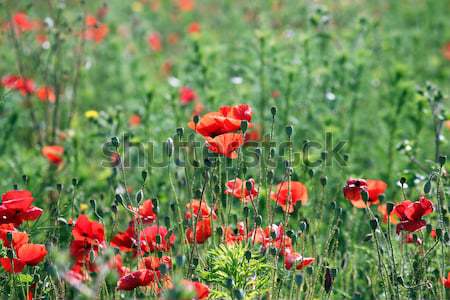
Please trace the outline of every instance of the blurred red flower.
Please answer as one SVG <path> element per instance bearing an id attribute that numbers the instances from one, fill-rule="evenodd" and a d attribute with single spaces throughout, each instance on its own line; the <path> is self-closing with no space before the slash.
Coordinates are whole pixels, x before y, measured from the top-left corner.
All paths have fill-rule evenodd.
<path id="1" fill-rule="evenodd" d="M 256 188 L 255 181 L 252 177 L 248 181 L 244 181 L 239 178 L 236 178 L 236 179 L 228 181 L 226 184 L 226 188 L 225 193 L 231 195 L 236 198 L 244 202 L 254 201 L 253 200 L 254 198 L 258 196 L 258 192 Z M 250 192 L 247 188 L 247 182 L 251 187 Z"/>
<path id="2" fill-rule="evenodd" d="M 443 284 L 445 288 L 450 289 L 450 272 L 449 273 L 448 271 L 447 278 L 444 277 L 440 280 L 442 280 L 442 284 Z"/>
<path id="3" fill-rule="evenodd" d="M 421 229 L 426 226 L 426 221 L 421 218 L 433 212 L 433 205 L 431 201 L 426 198 L 422 196 L 419 201 L 413 202 L 406 200 L 398 204 L 394 207 L 393 214 L 399 217 L 400 221 L 397 225 L 396 229 L 397 235 L 402 231 L 414 232 Z"/>
<path id="4" fill-rule="evenodd" d="M 195 1 L 193 0 L 177 0 L 177 4 L 179 9 L 183 12 L 189 12 L 193 10 L 195 6 Z"/>
<path id="5" fill-rule="evenodd" d="M 213 209 L 209 207 L 205 200 L 201 201 L 194 198 L 191 202 L 186 205 L 185 219 L 186 218 L 188 220 L 192 218 L 192 214 L 195 218 L 204 219 L 209 219 L 211 215 L 214 221 L 217 219 L 217 216 Z"/>
<path id="6" fill-rule="evenodd" d="M 193 228 L 190 227 L 186 229 L 186 237 L 189 243 L 194 243 L 194 233 L 195 235 L 195 242 L 199 244 L 201 244 L 205 242 L 212 234 L 211 229 L 211 220 L 209 219 L 199 219 L 196 221 L 195 228 L 195 234 Z"/>
<path id="7" fill-rule="evenodd" d="M 145 228 L 141 231 L 140 236 L 141 241 L 140 243 L 141 249 L 145 252 L 165 251 L 169 251 L 175 242 L 176 236 L 172 233 L 170 233 L 170 236 L 167 236 L 169 233 L 166 227 L 158 225 L 152 225 Z"/>
<path id="8" fill-rule="evenodd" d="M 156 33 L 151 33 L 148 38 L 148 43 L 151 50 L 155 52 L 160 52 L 162 49 L 162 45 L 160 35 L 159 33 L 155 32 Z"/>
<path id="9" fill-rule="evenodd" d="M 24 77 L 13 75 L 5 75 L 4 77 L 3 75 L 1 82 L 4 87 L 10 89 L 16 90 L 20 92 L 22 96 L 25 96 L 33 93 L 35 89 L 35 84 L 33 80 Z"/>
<path id="10" fill-rule="evenodd" d="M 120 232 L 117 233 L 112 239 L 110 243 L 112 247 L 115 247 L 124 252 L 131 252 L 136 253 L 137 248 L 135 234 L 134 228 L 131 223 L 126 231 Z"/>
<path id="11" fill-rule="evenodd" d="M 100 43 L 107 35 L 109 31 L 109 29 L 107 25 L 103 24 L 99 21 L 93 16 L 89 15 L 85 17 L 85 22 L 86 28 L 83 35 L 85 40 L 93 41 L 97 43 Z"/>
<path id="12" fill-rule="evenodd" d="M 141 123 L 141 116 L 137 114 L 134 114 L 130 116 L 129 121 L 129 125 L 133 127 L 139 126 Z"/>
<path id="13" fill-rule="evenodd" d="M 76 221 L 74 228 L 72 230 L 72 234 L 75 241 L 79 240 L 80 241 L 84 241 L 92 245 L 98 245 L 103 246 L 105 242 L 104 235 L 104 226 L 98 222 L 89 220 L 86 215 L 80 215 Z"/>
<path id="14" fill-rule="evenodd" d="M 49 146 L 44 146 L 42 149 L 42 155 L 47 158 L 48 161 L 56 165 L 58 165 L 62 163 L 63 159 L 64 149 L 62 146 L 55 145 L 51 145 Z"/>
<path id="15" fill-rule="evenodd" d="M 208 286 L 200 282 L 196 281 L 183 280 L 182 279 L 181 284 L 189 290 L 190 290 L 194 291 L 196 295 L 195 299 L 202 300 L 207 299 L 209 295 L 210 290 Z"/>
<path id="16" fill-rule="evenodd" d="M 53 88 L 45 86 L 42 86 L 44 87 L 40 87 L 36 92 L 36 95 L 41 102 L 44 102 L 49 101 L 47 102 L 53 103 L 56 101 L 56 97 Z"/>
<path id="17" fill-rule="evenodd" d="M 187 30 L 189 34 L 196 34 L 200 33 L 201 29 L 201 27 L 200 23 L 196 22 L 193 22 L 189 24 L 188 29 L 189 30 Z"/>
<path id="18" fill-rule="evenodd" d="M 282 207 L 283 211 L 290 213 L 294 212 L 294 207 L 298 201 L 301 201 L 302 205 L 306 205 L 308 198 L 308 193 L 306 188 L 301 182 L 293 181 L 290 182 L 286 181 L 278 184 L 275 191 L 271 193 L 271 199 L 275 201 L 278 205 Z"/>
<path id="19" fill-rule="evenodd" d="M 445 59 L 450 61 L 450 42 L 449 42 L 445 44 L 442 49 L 442 55 L 443 55 Z"/>
<path id="20" fill-rule="evenodd" d="M 287 270 L 290 270 L 294 265 L 296 270 L 301 270 L 305 267 L 311 264 L 315 261 L 315 258 L 306 257 L 302 257 L 302 255 L 294 251 L 286 251 L 284 258 L 284 265 Z"/>
<path id="21" fill-rule="evenodd" d="M 184 86 L 179 89 L 179 96 L 181 104 L 185 105 L 197 99 L 197 95 L 195 91 L 188 87 Z"/>
<path id="22" fill-rule="evenodd" d="M 242 134 L 238 133 L 224 133 L 224 134 L 217 136 L 213 138 L 209 137 L 206 137 L 206 141 L 209 150 L 216 153 L 221 154 L 229 158 L 234 159 L 238 157 L 236 150 L 240 148 L 243 143 L 243 139 Z"/>
<path id="23" fill-rule="evenodd" d="M 44 259 L 47 254 L 47 251 L 44 245 L 36 244 L 25 243 L 19 247 L 15 247 L 14 250 L 17 258 L 0 258 L 0 262 L 6 272 L 15 273 L 20 273 L 26 265 L 33 266 L 37 265 Z"/>

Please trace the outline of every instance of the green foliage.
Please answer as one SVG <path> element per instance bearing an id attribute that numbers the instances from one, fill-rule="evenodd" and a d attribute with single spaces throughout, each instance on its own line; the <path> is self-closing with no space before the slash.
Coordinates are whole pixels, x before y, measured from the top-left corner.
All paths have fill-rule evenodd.
<path id="1" fill-rule="evenodd" d="M 230 246 L 225 245 L 221 245 L 208 251 L 199 271 L 199 276 L 213 287 L 211 294 L 212 299 L 235 299 L 236 290 L 242 290 L 245 299 L 254 299 L 256 296 L 265 294 L 268 290 L 270 286 L 270 280 L 271 268 L 266 261 L 266 257 L 262 255 L 255 249 L 250 250 L 251 256 L 249 260 L 247 258 L 249 249 L 243 245 L 234 245 Z"/>

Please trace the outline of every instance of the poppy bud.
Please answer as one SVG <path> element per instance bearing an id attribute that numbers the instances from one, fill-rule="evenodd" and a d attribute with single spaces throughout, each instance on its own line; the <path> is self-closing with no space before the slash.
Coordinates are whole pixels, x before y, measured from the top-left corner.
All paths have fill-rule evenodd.
<path id="1" fill-rule="evenodd" d="M 365 202 L 369 201 L 369 192 L 368 194 L 367 190 L 361 190 L 361 197 L 364 201 Z"/>
<path id="2" fill-rule="evenodd" d="M 13 184 L 13 189 L 16 190 L 18 190 L 18 184 L 16 183 Z"/>
<path id="3" fill-rule="evenodd" d="M 58 192 L 61 193 L 62 189 L 63 189 L 63 185 L 61 183 L 57 183 L 56 187 Z"/>
<path id="4" fill-rule="evenodd" d="M 123 205 L 123 199 L 121 195 L 120 194 L 116 194 L 115 197 L 115 201 L 120 204 Z"/>
<path id="5" fill-rule="evenodd" d="M 159 268 L 159 272 L 160 270 L 161 275 L 163 275 L 167 274 L 168 269 L 166 264 L 164 263 L 160 265 Z"/>
<path id="6" fill-rule="evenodd" d="M 149 173 L 145 170 L 144 169 L 141 173 L 141 176 L 144 182 L 146 181 L 148 174 Z"/>
<path id="7" fill-rule="evenodd" d="M 136 203 L 139 204 L 142 200 L 144 196 L 143 193 L 142 189 L 138 191 L 135 196 Z"/>
<path id="8" fill-rule="evenodd" d="M 313 169 L 309 169 L 308 171 L 308 175 L 312 178 L 313 178 L 315 173 Z"/>
<path id="9" fill-rule="evenodd" d="M 370 225 L 372 229 L 372 230 L 376 230 L 378 226 L 378 222 L 377 219 L 371 219 L 370 221 Z"/>
<path id="10" fill-rule="evenodd" d="M 225 284 L 225 286 L 229 289 L 230 289 L 234 286 L 234 282 L 232 278 L 227 278 Z"/>
<path id="11" fill-rule="evenodd" d="M 327 176 L 321 176 L 320 178 L 320 182 L 322 186 L 326 186 L 327 182 Z"/>
<path id="12" fill-rule="evenodd" d="M 270 153 L 269 154 L 270 158 L 273 158 L 275 155 L 275 149 L 271 148 L 273 149 L 270 149 Z"/>
<path id="13" fill-rule="evenodd" d="M 300 286 L 301 285 L 303 281 L 303 277 L 302 274 L 299 273 L 295 275 L 295 281 L 298 286 Z"/>
<path id="14" fill-rule="evenodd" d="M 291 125 L 287 125 L 285 131 L 286 129 L 286 133 L 289 138 L 292 136 L 293 132 L 293 127 Z"/>
<path id="15" fill-rule="evenodd" d="M 426 231 L 429 235 L 431 233 L 432 229 L 432 225 L 431 224 L 427 224 L 426 227 Z"/>
<path id="16" fill-rule="evenodd" d="M 442 236 L 442 229 L 441 228 L 437 228 L 435 229 L 436 233 L 436 236 L 439 240 Z"/>
<path id="17" fill-rule="evenodd" d="M 371 234 L 367 234 L 364 238 L 363 241 L 366 242 L 370 241 L 372 238 L 374 236 L 370 233 Z"/>
<path id="18" fill-rule="evenodd" d="M 253 186 L 252 182 L 248 180 L 247 182 L 246 180 L 246 187 L 247 191 L 251 192 L 250 191 L 252 190 Z"/>
<path id="19" fill-rule="evenodd" d="M 96 200 L 94 199 L 90 199 L 90 204 L 94 211 L 96 211 Z"/>
<path id="20" fill-rule="evenodd" d="M 400 184 L 403 186 L 406 182 L 407 181 L 405 177 L 401 177 L 400 180 Z"/>
<path id="21" fill-rule="evenodd" d="M 448 232 L 445 232 L 444 235 L 444 242 L 447 243 L 450 241 L 450 237 Z"/>
<path id="22" fill-rule="evenodd" d="M 324 288 L 327 293 L 329 293 L 332 289 L 333 282 L 334 280 L 331 269 L 327 267 L 325 273 Z"/>
<path id="23" fill-rule="evenodd" d="M 157 251 L 157 256 L 160 260 L 161 259 L 163 255 L 162 251 Z"/>
<path id="24" fill-rule="evenodd" d="M 184 255 L 179 255 L 175 257 L 176 264 L 177 266 L 182 267 L 184 265 L 186 258 Z"/>
<path id="25" fill-rule="evenodd" d="M 184 133 L 184 128 L 182 127 L 180 127 L 176 129 L 177 135 L 181 138 L 183 137 Z"/>
<path id="26" fill-rule="evenodd" d="M 330 208 L 334 210 L 336 207 L 336 202 L 334 201 L 333 200 L 330 204 Z"/>
<path id="27" fill-rule="evenodd" d="M 245 165 L 243 166 L 242 167 L 242 171 L 244 175 L 244 177 L 247 172 L 247 166 Z"/>
<path id="28" fill-rule="evenodd" d="M 246 250 L 244 256 L 245 254 L 245 258 L 247 259 L 248 262 L 251 258 L 252 256 L 252 254 L 250 250 Z"/>
<path id="29" fill-rule="evenodd" d="M 425 194 L 426 194 L 430 193 L 431 189 L 431 181 L 429 180 L 428 179 L 425 183 L 425 184 L 423 189 Z"/>
<path id="30" fill-rule="evenodd" d="M 28 176 L 24 174 L 23 176 L 22 174 L 22 179 L 24 183 L 24 184 L 28 184 L 29 180 L 29 177 Z"/>
<path id="31" fill-rule="evenodd" d="M 402 276 L 397 276 L 397 282 L 401 285 L 403 285 L 404 282 Z"/>
<path id="32" fill-rule="evenodd" d="M 288 230 L 286 233 L 288 237 L 292 239 L 295 235 L 293 230 Z"/>
<path id="33" fill-rule="evenodd" d="M 386 206 L 388 215 L 390 215 L 394 208 L 394 203 L 390 202 L 386 203 Z"/>
<path id="34" fill-rule="evenodd" d="M 277 108 L 274 106 L 272 107 L 271 108 L 271 113 L 274 118 L 277 112 Z"/>
<path id="35" fill-rule="evenodd" d="M 444 155 L 441 155 L 439 158 L 439 163 L 442 168 L 443 164 L 444 166 L 446 162 L 446 158 L 448 158 Z"/>
<path id="36" fill-rule="evenodd" d="M 255 220 L 256 226 L 261 226 L 262 222 L 262 216 L 260 215 L 258 215 Z"/>
<path id="37" fill-rule="evenodd" d="M 249 214 L 249 210 L 248 206 L 244 206 L 243 211 L 245 219 L 246 217 L 247 219 Z"/>
<path id="38" fill-rule="evenodd" d="M 171 225 L 171 221 L 169 216 L 164 216 L 164 223 L 165 227 L 169 228 Z M 170 237 L 170 235 L 165 235 L 168 236 Z"/>
<path id="39" fill-rule="evenodd" d="M 302 221 L 300 223 L 300 230 L 301 232 L 305 232 L 306 231 L 308 226 L 306 222 Z"/>
<path id="40" fill-rule="evenodd" d="M 194 125 L 195 123 L 197 125 L 199 123 L 200 119 L 201 118 L 197 115 L 196 114 L 193 118 Z"/>
<path id="41" fill-rule="evenodd" d="M 219 226 L 219 227 L 216 228 L 216 232 L 217 236 L 221 237 L 223 234 L 223 228 Z"/>
<path id="42" fill-rule="evenodd" d="M 273 247 L 270 248 L 270 253 L 272 256 L 276 256 L 277 252 L 277 248 Z"/>
<path id="43" fill-rule="evenodd" d="M 199 262 L 199 259 L 196 257 L 195 256 L 192 260 L 192 265 L 195 269 L 196 268 Z"/>
<path id="44" fill-rule="evenodd" d="M 242 289 L 235 289 L 233 292 L 233 293 L 235 297 L 235 299 L 239 300 L 244 299 L 244 293 Z"/>
<path id="45" fill-rule="evenodd" d="M 267 173 L 267 180 L 270 182 L 273 178 L 274 174 L 273 170 L 269 170 Z"/>
<path id="46" fill-rule="evenodd" d="M 72 186 L 76 187 L 78 184 L 78 179 L 76 178 L 72 178 Z"/>
<path id="47" fill-rule="evenodd" d="M 211 168 L 213 166 L 213 162 L 208 158 L 205 158 L 204 161 L 204 163 L 207 168 Z"/>
<path id="48" fill-rule="evenodd" d="M 174 149 L 174 145 L 173 140 L 172 138 L 168 138 L 166 142 L 166 153 L 168 157 L 171 157 L 173 153 Z"/>
<path id="49" fill-rule="evenodd" d="M 245 133 L 247 131 L 248 127 L 248 121 L 246 120 L 242 120 L 240 124 L 240 127 L 243 133 Z"/>
<path id="50" fill-rule="evenodd" d="M 12 242 L 13 238 L 13 235 L 11 231 L 8 231 L 6 237 L 7 237 L 7 241 L 10 242 Z"/>
<path id="51" fill-rule="evenodd" d="M 118 148 L 120 144 L 120 142 L 118 138 L 116 137 L 112 137 L 111 140 L 111 144 L 116 148 Z"/>
<path id="52" fill-rule="evenodd" d="M 194 168 L 196 168 L 200 167 L 200 164 L 198 160 L 193 160 L 192 163 Z"/>
<path id="53" fill-rule="evenodd" d="M 9 249 L 7 251 L 7 256 L 9 259 L 13 259 L 14 258 L 14 254 L 13 250 Z"/>

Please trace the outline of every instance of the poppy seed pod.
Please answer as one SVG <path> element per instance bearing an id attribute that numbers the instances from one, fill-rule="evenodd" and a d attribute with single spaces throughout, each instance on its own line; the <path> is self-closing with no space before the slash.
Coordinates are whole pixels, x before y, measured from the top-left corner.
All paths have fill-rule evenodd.
<path id="1" fill-rule="evenodd" d="M 169 228 L 171 225 L 171 221 L 169 216 L 165 216 L 164 219 L 164 223 L 165 227 Z M 170 239 L 170 235 L 165 235 L 168 236 L 169 236 Z"/>
<path id="2" fill-rule="evenodd" d="M 400 184 L 403 186 L 406 182 L 407 181 L 405 177 L 401 177 L 400 180 Z"/>
<path id="3" fill-rule="evenodd" d="M 13 233 L 10 231 L 8 231 L 6 235 L 7 239 L 8 242 L 11 243 L 13 239 Z"/>
<path id="4" fill-rule="evenodd" d="M 233 292 L 233 293 L 235 297 L 235 299 L 239 300 L 244 299 L 244 293 L 242 289 L 235 289 Z"/>
<path id="5" fill-rule="evenodd" d="M 247 131 L 248 127 L 248 121 L 246 120 L 242 120 L 240 124 L 240 128 L 243 133 L 245 133 Z"/>
<path id="6" fill-rule="evenodd" d="M 123 205 L 123 199 L 121 195 L 120 194 L 116 194 L 115 197 L 115 201 L 120 204 Z"/>
<path id="7" fill-rule="evenodd" d="M 252 256 L 252 254 L 250 250 L 246 250 L 244 254 L 246 259 L 247 259 L 248 262 L 251 258 Z"/>
<path id="8" fill-rule="evenodd" d="M 56 187 L 58 192 L 60 193 L 62 191 L 63 187 L 64 186 L 60 183 L 57 183 Z"/>
<path id="9" fill-rule="evenodd" d="M 118 148 L 120 144 L 120 142 L 118 138 L 116 137 L 112 137 L 111 140 L 111 144 L 116 148 Z"/>
<path id="10" fill-rule="evenodd" d="M 118 211 L 116 204 L 113 203 L 111 206 L 111 210 L 115 215 Z"/>
<path id="11" fill-rule="evenodd" d="M 431 190 L 431 181 L 429 180 L 427 180 L 424 185 L 424 188 L 423 189 L 425 194 L 429 194 Z"/>
<path id="12" fill-rule="evenodd" d="M 262 222 L 262 216 L 260 215 L 258 215 L 255 219 L 256 226 L 261 226 Z"/>
<path id="13" fill-rule="evenodd" d="M 286 133 L 289 138 L 292 136 L 293 132 L 293 127 L 291 125 L 287 125 L 285 131 L 286 129 Z"/>
<path id="14" fill-rule="evenodd" d="M 321 176 L 320 178 L 320 182 L 322 186 L 326 186 L 327 182 L 327 176 Z"/>
<path id="15" fill-rule="evenodd" d="M 246 183 L 246 187 L 247 191 L 250 191 L 248 192 L 252 191 L 253 187 L 253 185 L 251 181 L 249 180 L 247 180 Z"/>
<path id="16" fill-rule="evenodd" d="M 166 142 L 166 150 L 165 148 L 167 156 L 170 157 L 173 155 L 174 147 L 173 139 L 172 138 L 168 138 Z"/>
<path id="17" fill-rule="evenodd" d="M 144 182 L 146 181 L 148 174 L 149 173 L 145 170 L 144 169 L 141 173 L 141 176 Z"/>
<path id="18" fill-rule="evenodd" d="M 15 183 L 13 185 L 13 190 L 18 190 L 18 185 L 19 184 Z"/>
<path id="19" fill-rule="evenodd" d="M 72 186 L 76 187 L 78 184 L 78 179 L 76 178 L 72 178 Z"/>
<path id="20" fill-rule="evenodd" d="M 363 189 L 362 191 L 361 189 L 361 196 L 363 201 L 366 202 L 369 200 L 369 194 L 367 190 Z"/>
<path id="21" fill-rule="evenodd" d="M 305 221 L 301 221 L 300 224 L 299 228 L 301 232 L 305 232 L 306 231 L 308 226 L 306 222 Z"/>
<path id="22" fill-rule="evenodd" d="M 9 249 L 7 251 L 7 256 L 9 259 L 13 259 L 14 258 L 14 254 L 13 250 Z"/>
<path id="23" fill-rule="evenodd" d="M 370 221 L 370 225 L 372 230 L 376 230 L 378 226 L 378 220 L 376 219 L 371 219 Z"/>
<path id="24" fill-rule="evenodd" d="M 441 167 L 444 165 L 445 165 L 447 157 L 445 155 L 441 155 L 439 158 L 439 163 Z"/>
<path id="25" fill-rule="evenodd" d="M 303 283 L 303 278 L 302 274 L 299 273 L 295 275 L 295 281 L 298 287 L 299 286 Z"/>
<path id="26" fill-rule="evenodd" d="M 394 208 L 394 203 L 390 202 L 388 202 L 387 204 L 386 202 L 387 214 L 390 215 Z"/>
<path id="27" fill-rule="evenodd" d="M 135 199 L 137 204 L 139 204 L 142 200 L 144 195 L 143 194 L 142 188 L 141 190 L 139 190 L 136 194 Z"/>
<path id="28" fill-rule="evenodd" d="M 385 195 L 384 194 L 380 194 L 379 196 L 378 194 L 378 200 L 382 203 L 383 203 L 385 199 Z"/>
<path id="29" fill-rule="evenodd" d="M 184 134 L 184 128 L 182 127 L 180 127 L 176 129 L 176 132 L 179 137 L 182 138 Z"/>
<path id="30" fill-rule="evenodd" d="M 277 112 L 277 109 L 274 105 L 273 108 L 272 106 L 270 110 L 272 115 L 274 118 Z"/>
<path id="31" fill-rule="evenodd" d="M 193 118 L 193 122 L 197 125 L 199 123 L 200 119 L 201 118 L 197 115 L 196 114 Z"/>
<path id="32" fill-rule="evenodd" d="M 202 196 L 202 190 L 200 189 L 196 189 L 194 192 L 194 197 L 198 199 L 200 199 Z"/>
<path id="33" fill-rule="evenodd" d="M 249 209 L 248 206 L 244 206 L 243 210 L 244 218 L 248 218 L 249 213 Z"/>
<path id="34" fill-rule="evenodd" d="M 29 177 L 28 176 L 24 174 L 23 176 L 22 174 L 22 179 L 24 183 L 24 184 L 28 184 L 29 180 Z"/>

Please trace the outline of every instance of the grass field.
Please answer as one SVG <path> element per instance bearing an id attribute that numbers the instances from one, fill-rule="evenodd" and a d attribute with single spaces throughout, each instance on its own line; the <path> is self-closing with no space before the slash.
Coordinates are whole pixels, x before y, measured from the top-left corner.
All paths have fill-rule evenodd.
<path id="1" fill-rule="evenodd" d="M 443 0 L 366 1 L 224 0 L 183 0 L 91 1 L 75 0 L 21 1 L 0 0 L 0 298 L 5 299 L 392 299 L 450 299 L 449 167 L 450 133 L 450 2 Z"/>

